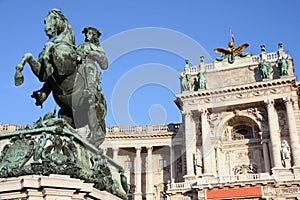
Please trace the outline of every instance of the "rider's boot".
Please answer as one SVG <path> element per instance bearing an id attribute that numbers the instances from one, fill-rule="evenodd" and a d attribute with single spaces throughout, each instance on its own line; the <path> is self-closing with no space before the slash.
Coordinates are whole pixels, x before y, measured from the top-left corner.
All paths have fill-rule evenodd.
<path id="1" fill-rule="evenodd" d="M 88 141 L 98 148 L 103 142 L 105 138 L 106 132 L 105 120 L 101 118 L 99 111 L 98 112 L 98 107 L 94 105 L 90 105 L 88 115 L 88 123 L 90 130 L 90 132 L 87 138 Z"/>
<path id="2" fill-rule="evenodd" d="M 104 135 L 102 131 L 102 134 L 99 130 L 98 132 L 91 131 L 88 136 L 87 139 L 87 141 L 94 145 L 97 148 L 104 142 L 105 138 L 105 133 Z"/>

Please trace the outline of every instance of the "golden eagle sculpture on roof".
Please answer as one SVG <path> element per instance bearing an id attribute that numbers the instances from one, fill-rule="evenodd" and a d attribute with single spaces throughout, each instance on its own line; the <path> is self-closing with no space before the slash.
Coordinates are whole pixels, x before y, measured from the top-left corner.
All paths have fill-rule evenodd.
<path id="1" fill-rule="evenodd" d="M 241 45 L 236 48 L 234 46 L 234 38 L 232 32 L 229 34 L 231 35 L 231 39 L 229 43 L 228 44 L 228 48 L 224 49 L 225 48 L 215 48 L 214 51 L 221 54 L 223 59 L 227 57 L 230 64 L 234 63 L 235 57 L 238 55 L 245 49 L 250 45 L 246 43 Z M 221 60 L 223 60 L 222 58 Z"/>

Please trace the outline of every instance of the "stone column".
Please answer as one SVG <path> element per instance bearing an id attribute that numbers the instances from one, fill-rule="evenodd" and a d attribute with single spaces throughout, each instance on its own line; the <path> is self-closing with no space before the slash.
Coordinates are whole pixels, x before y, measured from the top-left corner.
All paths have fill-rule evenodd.
<path id="1" fill-rule="evenodd" d="M 272 169 L 272 171 L 283 168 L 281 163 L 280 144 L 280 138 L 278 132 L 278 121 L 276 121 L 276 116 L 274 104 L 275 104 L 274 100 L 267 100 L 265 101 L 267 108 L 268 115 L 269 129 L 270 137 L 272 148 L 272 156 L 274 161 L 274 165 Z"/>
<path id="2" fill-rule="evenodd" d="M 107 148 L 102 149 L 103 151 L 103 155 L 106 155 L 107 153 Z"/>
<path id="3" fill-rule="evenodd" d="M 147 147 L 147 157 L 148 161 L 147 172 L 147 188 L 146 199 L 148 200 L 152 200 L 154 199 L 153 186 L 153 174 L 152 167 L 153 169 L 152 158 L 152 154 L 153 148 L 154 147 L 151 146 Z"/>
<path id="4" fill-rule="evenodd" d="M 290 142 L 291 149 L 294 166 L 293 167 L 299 168 L 300 166 L 300 159 L 299 154 L 300 156 L 299 144 L 299 140 L 298 133 L 297 131 L 295 118 L 293 109 L 292 100 L 289 98 L 285 98 L 284 100 L 286 108 L 288 125 L 289 128 Z"/>
<path id="5" fill-rule="evenodd" d="M 192 125 L 192 116 L 191 112 L 186 112 L 184 113 L 185 117 L 185 146 L 186 164 L 186 175 L 184 176 L 185 180 L 189 180 L 195 178 L 194 168 L 193 153 L 194 155 L 193 148 L 193 141 L 195 136 L 193 135 L 194 131 L 191 129 L 195 126 Z"/>
<path id="6" fill-rule="evenodd" d="M 210 133 L 209 131 L 210 129 L 207 116 L 208 112 L 207 110 L 200 110 L 201 116 L 201 122 L 202 140 L 203 166 L 203 176 L 212 176 L 212 174 L 211 167 L 212 169 L 211 162 L 211 157 L 210 155 L 211 151 L 213 148 L 211 145 L 210 137 Z"/>
<path id="7" fill-rule="evenodd" d="M 171 174 L 170 174 L 171 176 L 171 180 L 175 179 L 175 166 L 176 164 L 174 158 L 174 148 L 171 144 L 170 149 L 170 166 Z"/>
<path id="8" fill-rule="evenodd" d="M 270 173 L 270 160 L 269 156 L 267 140 L 262 140 L 263 150 L 264 163 L 265 167 L 265 172 Z"/>
<path id="9" fill-rule="evenodd" d="M 113 148 L 113 160 L 117 162 L 118 162 L 118 153 L 119 149 L 120 148 L 117 147 Z"/>
<path id="10" fill-rule="evenodd" d="M 142 148 L 140 147 L 136 147 L 136 158 L 135 175 L 135 187 L 136 185 L 134 196 L 134 200 L 142 200 L 142 196 L 141 185 L 142 185 L 141 178 L 142 169 L 141 156 L 141 152 Z"/>

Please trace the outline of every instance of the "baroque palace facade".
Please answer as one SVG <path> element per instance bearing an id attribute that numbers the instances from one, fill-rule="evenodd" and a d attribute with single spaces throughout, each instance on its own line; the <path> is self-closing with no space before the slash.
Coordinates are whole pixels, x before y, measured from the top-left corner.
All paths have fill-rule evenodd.
<path id="1" fill-rule="evenodd" d="M 204 63 L 203 56 L 198 66 L 190 66 L 188 60 L 181 75 L 182 92 L 176 95 L 175 103 L 182 112 L 182 124 L 116 127 L 108 127 L 105 141 L 100 147 L 107 155 L 124 167 L 127 180 L 132 192 L 133 200 L 160 200 L 167 199 L 171 200 L 222 199 L 264 199 L 269 200 L 300 199 L 300 114 L 299 101 L 300 83 L 294 75 L 293 59 L 284 50 L 280 43 L 276 52 L 267 53 L 263 44 L 261 48 L 261 53 L 257 55 L 243 52 L 237 55 L 225 52 L 221 58 L 215 60 L 211 63 Z M 23 128 L 14 125 L 0 124 L 1 132 L 13 131 L 17 128 Z M 84 131 L 79 132 L 84 135 Z"/>

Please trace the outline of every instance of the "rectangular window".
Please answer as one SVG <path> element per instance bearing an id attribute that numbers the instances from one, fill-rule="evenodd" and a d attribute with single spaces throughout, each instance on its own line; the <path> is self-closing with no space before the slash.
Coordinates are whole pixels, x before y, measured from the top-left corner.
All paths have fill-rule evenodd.
<path id="1" fill-rule="evenodd" d="M 3 130 L 8 130 L 8 125 L 3 125 Z"/>
<path id="2" fill-rule="evenodd" d="M 123 168 L 127 169 L 131 169 L 132 167 L 132 162 L 130 161 L 125 161 L 125 167 Z"/>
<path id="3" fill-rule="evenodd" d="M 159 167 L 161 168 L 163 168 L 167 167 L 167 160 L 166 159 L 163 159 L 159 160 Z"/>

